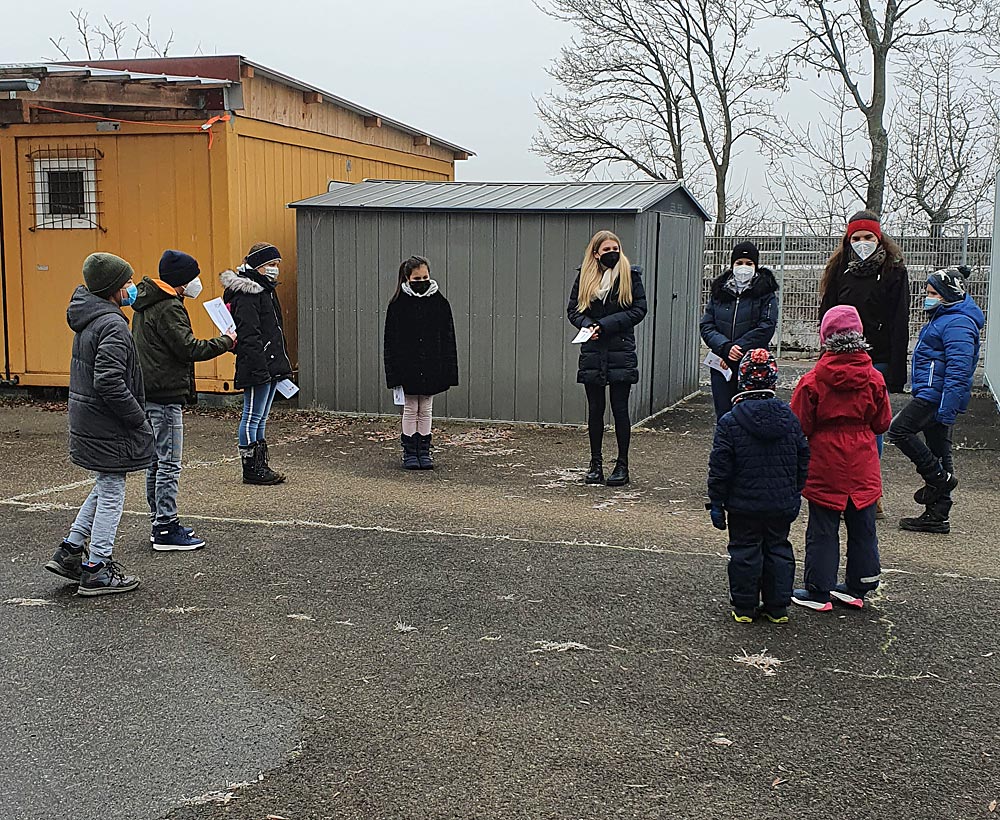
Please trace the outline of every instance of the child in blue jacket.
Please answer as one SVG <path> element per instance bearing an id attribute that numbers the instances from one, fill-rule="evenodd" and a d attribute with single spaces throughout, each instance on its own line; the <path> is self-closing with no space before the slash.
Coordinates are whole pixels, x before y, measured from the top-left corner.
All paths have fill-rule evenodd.
<path id="1" fill-rule="evenodd" d="M 925 506 L 925 512 L 915 518 L 902 518 L 900 529 L 921 532 L 946 533 L 950 531 L 949 515 L 952 504 L 951 492 L 959 485 L 953 471 L 951 450 L 953 426 L 959 413 L 967 411 L 980 350 L 980 335 L 985 323 L 983 312 L 964 289 L 968 268 L 944 268 L 933 273 L 927 278 L 925 306 L 930 318 L 921 332 L 912 357 L 912 400 L 893 420 L 886 437 L 914 463 L 925 484 L 913 495 L 916 502 Z"/>
<path id="2" fill-rule="evenodd" d="M 788 530 L 800 511 L 801 493 L 808 477 L 809 447 L 798 420 L 786 403 L 774 397 L 778 373 L 777 363 L 766 349 L 754 349 L 743 355 L 738 368 L 739 393 L 734 397 L 733 408 L 718 421 L 709 466 L 708 486 L 712 524 L 719 529 L 729 529 L 729 578 L 733 618 L 739 623 L 750 623 L 759 615 L 774 623 L 785 623 L 792 593 L 795 563 Z"/>

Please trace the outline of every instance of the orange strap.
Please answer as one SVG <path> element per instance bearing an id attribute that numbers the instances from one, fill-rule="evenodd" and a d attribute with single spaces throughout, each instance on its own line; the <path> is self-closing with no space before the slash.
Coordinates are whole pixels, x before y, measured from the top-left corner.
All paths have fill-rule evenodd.
<path id="1" fill-rule="evenodd" d="M 109 122 L 122 122 L 139 125 L 148 125 L 159 127 L 208 132 L 209 141 L 208 146 L 210 151 L 214 142 L 212 128 L 216 122 L 228 122 L 233 118 L 229 112 L 212 117 L 204 123 L 199 125 L 166 123 L 154 121 L 140 121 L 112 118 L 69 111 L 37 105 L 29 104 L 29 108 L 42 111 L 93 120 Z"/>

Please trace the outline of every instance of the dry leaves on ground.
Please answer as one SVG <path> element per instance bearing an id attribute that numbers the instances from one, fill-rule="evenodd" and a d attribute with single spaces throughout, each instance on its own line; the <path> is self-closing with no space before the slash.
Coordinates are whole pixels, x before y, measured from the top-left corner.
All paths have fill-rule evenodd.
<path id="1" fill-rule="evenodd" d="M 777 668 L 785 662 L 767 654 L 765 648 L 758 653 L 751 655 L 744 650 L 742 656 L 735 656 L 731 659 L 736 662 L 750 666 L 759 670 L 766 676 L 775 676 Z"/>
<path id="2" fill-rule="evenodd" d="M 569 641 L 567 642 L 535 641 L 534 645 L 538 648 L 529 650 L 529 653 L 548 652 L 589 651 L 597 651 L 582 643 Z"/>

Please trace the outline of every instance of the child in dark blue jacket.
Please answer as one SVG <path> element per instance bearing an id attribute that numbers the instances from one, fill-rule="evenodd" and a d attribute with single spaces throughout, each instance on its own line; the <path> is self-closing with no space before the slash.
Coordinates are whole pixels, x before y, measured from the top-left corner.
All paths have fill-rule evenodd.
<path id="1" fill-rule="evenodd" d="M 712 524 L 720 530 L 729 527 L 729 578 L 733 618 L 739 623 L 750 623 L 759 615 L 775 623 L 785 623 L 792 593 L 795 564 L 789 533 L 791 524 L 800 513 L 801 495 L 808 475 L 809 448 L 799 422 L 786 403 L 774 397 L 778 374 L 777 363 L 766 349 L 754 349 L 743 355 L 738 371 L 739 392 L 733 400 L 733 409 L 718 421 L 709 466 L 708 486 Z"/>
<path id="2" fill-rule="evenodd" d="M 980 335 L 985 323 L 983 312 L 964 289 L 968 268 L 947 268 L 933 273 L 927 278 L 925 307 L 930 319 L 921 331 L 912 356 L 912 400 L 892 421 L 886 438 L 912 461 L 925 483 L 913 496 L 916 502 L 925 506 L 925 512 L 916 518 L 903 518 L 900 522 L 901 529 L 920 532 L 949 533 L 950 527 L 951 494 L 959 482 L 954 475 L 951 448 L 953 426 L 958 415 L 967 411 L 980 350 Z"/>

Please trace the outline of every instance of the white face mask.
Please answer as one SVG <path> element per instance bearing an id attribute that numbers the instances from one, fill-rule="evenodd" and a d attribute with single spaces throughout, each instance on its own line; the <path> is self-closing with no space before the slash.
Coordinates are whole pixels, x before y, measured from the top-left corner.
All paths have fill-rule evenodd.
<path id="1" fill-rule="evenodd" d="M 264 266 L 261 270 L 262 275 L 272 281 L 276 281 L 279 275 L 280 271 L 277 266 Z"/>
<path id="2" fill-rule="evenodd" d="M 733 267 L 733 274 L 737 282 L 742 285 L 748 284 L 752 279 L 755 274 L 756 270 L 753 265 L 737 265 Z"/>
<path id="3" fill-rule="evenodd" d="M 198 276 L 196 277 L 183 287 L 183 295 L 187 298 L 196 299 L 201 293 L 203 289 L 203 284 Z"/>
<path id="4" fill-rule="evenodd" d="M 874 253 L 878 246 L 878 243 L 873 241 L 853 241 L 852 244 L 854 251 L 861 260 L 865 260 Z"/>

